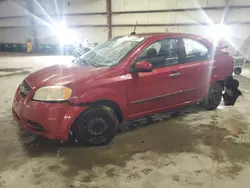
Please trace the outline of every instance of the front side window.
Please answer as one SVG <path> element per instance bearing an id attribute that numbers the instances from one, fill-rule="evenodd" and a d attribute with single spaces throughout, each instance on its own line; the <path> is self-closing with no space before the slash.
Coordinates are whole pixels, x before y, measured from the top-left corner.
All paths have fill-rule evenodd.
<path id="1" fill-rule="evenodd" d="M 156 42 L 152 44 L 138 57 L 137 61 L 141 61 L 145 60 L 151 63 L 154 69 L 155 68 L 159 68 L 168 66 L 175 65 L 179 63 L 179 56 L 178 43 L 178 39 L 173 39 L 166 39 L 159 41 Z"/>
<path id="2" fill-rule="evenodd" d="M 184 38 L 183 40 L 185 48 L 186 56 L 186 62 L 190 62 L 201 61 L 207 60 L 209 56 L 208 49 L 202 44 L 197 41 L 196 41 L 192 39 Z"/>
<path id="3" fill-rule="evenodd" d="M 83 64 L 88 64 L 92 65 L 96 67 L 108 66 L 112 66 L 118 64 L 122 59 L 145 39 L 144 37 L 134 36 L 126 36 L 124 37 L 118 37 L 107 41 L 101 45 L 99 45 L 82 56 L 78 61 L 78 63 Z"/>

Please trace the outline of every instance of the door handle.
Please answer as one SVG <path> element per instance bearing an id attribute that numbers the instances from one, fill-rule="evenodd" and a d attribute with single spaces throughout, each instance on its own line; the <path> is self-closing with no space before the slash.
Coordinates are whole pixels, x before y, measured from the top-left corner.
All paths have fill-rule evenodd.
<path id="1" fill-rule="evenodd" d="M 169 73 L 169 77 L 175 77 L 180 76 L 180 72 L 174 72 L 170 74 Z"/>

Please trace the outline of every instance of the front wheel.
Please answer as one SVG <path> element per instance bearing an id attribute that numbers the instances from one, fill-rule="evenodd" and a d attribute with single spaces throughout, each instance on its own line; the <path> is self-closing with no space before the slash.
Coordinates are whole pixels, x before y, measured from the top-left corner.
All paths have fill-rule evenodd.
<path id="1" fill-rule="evenodd" d="M 77 119 L 73 126 L 73 130 L 77 141 L 81 144 L 86 143 L 92 145 L 103 145 L 109 143 L 116 135 L 118 128 L 119 122 L 117 117 L 114 112 L 110 107 L 106 106 L 95 106 L 97 107 L 92 107 L 87 110 L 80 115 Z"/>
<path id="2" fill-rule="evenodd" d="M 242 72 L 242 68 L 241 67 L 238 67 L 234 68 L 234 74 L 236 75 L 240 75 Z"/>
<path id="3" fill-rule="evenodd" d="M 201 103 L 203 107 L 204 108 L 208 110 L 212 110 L 216 109 L 219 105 L 221 101 L 222 97 L 222 89 L 223 91 L 221 84 L 217 83 L 214 83 L 209 89 L 207 94 L 206 95 L 204 99 Z"/>

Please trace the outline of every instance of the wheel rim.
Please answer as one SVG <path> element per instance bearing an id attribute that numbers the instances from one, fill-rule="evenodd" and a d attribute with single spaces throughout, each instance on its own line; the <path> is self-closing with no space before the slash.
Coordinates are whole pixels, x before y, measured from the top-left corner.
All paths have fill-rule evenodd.
<path id="1" fill-rule="evenodd" d="M 220 103 L 221 99 L 221 92 L 215 89 L 211 89 L 210 94 L 209 100 L 210 104 L 216 105 Z"/>
<path id="2" fill-rule="evenodd" d="M 100 136 L 101 135 L 107 130 L 108 126 L 106 122 L 101 118 L 97 118 L 92 120 L 88 123 L 87 127 L 89 134 L 96 136 Z"/>
<path id="3" fill-rule="evenodd" d="M 242 69 L 240 68 L 235 68 L 234 73 L 236 74 L 240 74 L 242 71 Z"/>

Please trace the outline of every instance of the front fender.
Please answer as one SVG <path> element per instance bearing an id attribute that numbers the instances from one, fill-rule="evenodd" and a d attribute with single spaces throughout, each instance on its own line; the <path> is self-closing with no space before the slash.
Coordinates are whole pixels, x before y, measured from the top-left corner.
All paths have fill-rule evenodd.
<path id="1" fill-rule="evenodd" d="M 104 88 L 99 88 L 97 89 L 93 89 L 87 92 L 86 92 L 82 95 L 80 97 L 74 98 L 70 101 L 75 105 L 83 105 L 97 101 L 102 100 L 108 100 L 116 103 L 121 109 L 124 115 L 126 116 L 127 112 L 126 97 L 126 92 L 117 92 L 112 89 Z"/>

